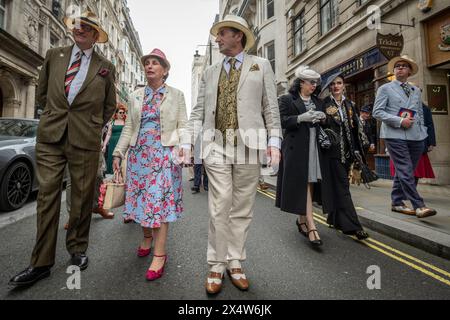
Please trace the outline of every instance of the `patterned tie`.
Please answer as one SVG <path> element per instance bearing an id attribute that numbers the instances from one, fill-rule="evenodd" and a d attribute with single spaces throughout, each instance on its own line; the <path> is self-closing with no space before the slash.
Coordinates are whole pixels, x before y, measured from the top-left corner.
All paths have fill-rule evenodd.
<path id="1" fill-rule="evenodd" d="M 229 63 L 231 67 L 229 74 L 230 76 L 231 78 L 231 76 L 236 70 L 235 66 L 236 66 L 237 59 L 233 57 L 229 59 Z"/>
<path id="2" fill-rule="evenodd" d="M 80 51 L 76 53 L 75 57 L 76 59 L 71 65 L 67 71 L 65 79 L 65 93 L 66 97 L 68 97 L 70 90 L 71 84 L 76 76 L 80 69 L 82 59 L 82 55 Z"/>
<path id="3" fill-rule="evenodd" d="M 409 96 L 410 98 L 411 91 L 409 85 L 406 83 L 402 83 L 401 86 L 408 98 Z"/>

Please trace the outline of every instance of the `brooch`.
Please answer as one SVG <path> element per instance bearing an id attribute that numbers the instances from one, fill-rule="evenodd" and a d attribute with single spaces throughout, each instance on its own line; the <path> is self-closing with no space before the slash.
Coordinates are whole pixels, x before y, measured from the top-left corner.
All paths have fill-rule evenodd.
<path id="1" fill-rule="evenodd" d="M 326 113 L 331 116 L 333 116 L 337 114 L 338 112 L 338 108 L 334 106 L 331 106 L 326 109 Z"/>

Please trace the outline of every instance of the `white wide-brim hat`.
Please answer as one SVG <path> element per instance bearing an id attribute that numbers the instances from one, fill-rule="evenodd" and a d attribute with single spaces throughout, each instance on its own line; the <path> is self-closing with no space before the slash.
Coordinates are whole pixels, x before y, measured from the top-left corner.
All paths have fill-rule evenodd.
<path id="1" fill-rule="evenodd" d="M 419 69 L 417 64 L 413 59 L 406 55 L 401 55 L 403 56 L 395 57 L 389 61 L 388 66 L 388 72 L 394 73 L 394 68 L 397 63 L 401 61 L 407 62 L 411 67 L 411 76 L 412 76 L 418 73 L 418 69 Z"/>
<path id="2" fill-rule="evenodd" d="M 248 51 L 250 49 L 255 45 L 256 39 L 253 33 L 250 29 L 246 20 L 239 16 L 233 15 L 227 15 L 223 20 L 213 25 L 210 32 L 214 37 L 217 37 L 219 30 L 224 27 L 228 27 L 237 29 L 241 31 L 245 34 L 247 41 L 244 50 Z"/>
<path id="3" fill-rule="evenodd" d="M 86 11 L 82 13 L 80 17 L 73 18 L 67 17 L 64 18 L 64 22 L 68 28 L 68 29 L 72 31 L 73 29 L 81 24 L 85 24 L 90 26 L 97 30 L 99 34 L 99 37 L 97 41 L 99 43 L 104 43 L 108 42 L 109 37 L 105 30 L 100 26 L 97 16 L 92 12 L 90 11 Z"/>

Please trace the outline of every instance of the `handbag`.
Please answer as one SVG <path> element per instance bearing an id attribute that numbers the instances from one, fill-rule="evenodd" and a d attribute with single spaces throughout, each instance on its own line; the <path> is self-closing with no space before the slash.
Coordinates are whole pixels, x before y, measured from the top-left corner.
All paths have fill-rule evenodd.
<path id="1" fill-rule="evenodd" d="M 320 126 L 318 126 L 318 134 L 317 136 L 318 142 L 321 148 L 326 150 L 331 148 L 331 147 L 336 145 L 338 141 L 337 136 L 331 129 L 324 129 Z"/>
<path id="2" fill-rule="evenodd" d="M 122 177 L 122 173 L 116 172 L 113 181 L 107 181 L 104 185 L 105 191 L 102 209 L 108 210 L 120 207 L 125 204 L 125 184 Z"/>

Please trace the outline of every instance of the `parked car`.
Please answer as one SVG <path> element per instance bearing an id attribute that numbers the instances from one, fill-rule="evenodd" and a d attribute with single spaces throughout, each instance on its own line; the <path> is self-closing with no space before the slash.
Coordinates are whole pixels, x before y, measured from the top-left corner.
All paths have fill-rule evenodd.
<path id="1" fill-rule="evenodd" d="M 40 121 L 31 119 L 4 118 L 0 118 L 0 211 L 10 211 L 19 209 L 24 205 L 32 192 L 38 189 L 38 185 L 36 177 L 35 151 L 37 128 Z"/>

